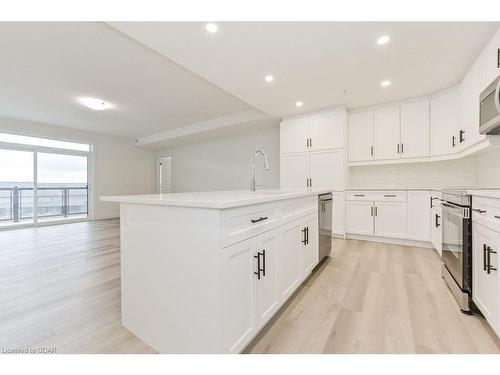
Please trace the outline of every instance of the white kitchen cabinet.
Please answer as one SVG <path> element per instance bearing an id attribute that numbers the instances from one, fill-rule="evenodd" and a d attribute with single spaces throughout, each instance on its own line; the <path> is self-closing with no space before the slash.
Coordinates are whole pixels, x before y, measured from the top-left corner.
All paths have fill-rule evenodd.
<path id="1" fill-rule="evenodd" d="M 281 188 L 306 188 L 308 184 L 307 182 L 309 177 L 309 152 L 302 152 L 304 153 L 292 154 L 281 154 L 280 173 L 280 184 Z"/>
<path id="2" fill-rule="evenodd" d="M 278 244 L 280 231 L 276 229 L 258 236 L 256 245 L 257 257 L 260 257 L 260 264 L 262 271 L 259 279 L 254 277 L 256 295 L 255 302 L 257 326 L 262 326 L 267 323 L 277 310 L 279 306 L 277 267 Z M 254 256 L 254 270 L 257 270 L 259 259 Z"/>
<path id="3" fill-rule="evenodd" d="M 308 151 L 309 127 L 309 117 L 298 119 L 283 121 L 280 126 L 280 152 L 284 154 L 302 152 Z"/>
<path id="4" fill-rule="evenodd" d="M 374 110 L 374 154 L 375 160 L 394 159 L 399 158 L 400 154 L 400 129 L 399 106 L 391 106 Z"/>
<path id="5" fill-rule="evenodd" d="M 303 235 L 303 221 L 299 220 L 283 225 L 278 241 L 278 253 L 277 257 L 278 261 L 278 268 L 277 272 L 278 278 L 278 293 L 280 300 L 284 301 L 289 298 L 301 282 L 301 259 Z"/>
<path id="6" fill-rule="evenodd" d="M 339 236 L 345 236 L 345 214 L 346 210 L 345 203 L 345 192 L 337 192 L 333 192 L 332 217 L 332 234 Z"/>
<path id="7" fill-rule="evenodd" d="M 348 143 L 349 161 L 365 161 L 373 159 L 374 149 L 373 150 L 374 142 L 374 113 L 372 109 L 367 111 L 349 113 L 348 128 Z"/>
<path id="8" fill-rule="evenodd" d="M 223 341 L 224 351 L 230 353 L 239 353 L 243 348 L 254 335 L 257 329 L 255 311 L 255 287 L 254 272 L 256 271 L 254 257 L 256 254 L 255 239 L 252 238 L 233 245 L 223 250 L 222 267 L 222 309 L 225 326 L 223 334 Z"/>
<path id="9" fill-rule="evenodd" d="M 405 202 L 375 202 L 374 211 L 375 220 L 374 233 L 376 236 L 396 238 L 405 238 L 407 231 L 407 211 Z"/>
<path id="10" fill-rule="evenodd" d="M 400 156 L 403 158 L 424 157 L 429 156 L 430 152 L 430 114 L 429 112 L 430 106 L 428 98 L 420 101 L 402 104 L 400 108 L 401 138 Z"/>
<path id="11" fill-rule="evenodd" d="M 346 201 L 347 232 L 349 233 L 363 235 L 374 235 L 374 224 L 373 220 L 374 210 L 374 206 L 373 202 L 369 201 Z"/>
<path id="12" fill-rule="evenodd" d="M 498 257 L 500 253 L 500 233 L 477 223 L 473 223 L 473 233 L 472 237 L 473 241 L 473 300 L 493 329 L 500 335 L 499 307 L 500 295 L 500 289 L 498 273 L 499 266 Z M 490 264 L 488 264 L 488 251 L 497 251 L 490 254 Z M 490 271 L 488 274 L 488 266 L 490 266 Z"/>
<path id="13" fill-rule="evenodd" d="M 430 203 L 431 195 L 429 191 L 407 191 L 407 238 L 409 239 L 423 241 L 430 241 L 430 229 L 431 225 L 430 221 L 431 217 L 430 216 L 431 210 Z"/>
<path id="14" fill-rule="evenodd" d="M 486 82 L 483 89 L 495 79 L 500 73 L 500 28 L 495 34 L 488 44 L 486 48 L 485 58 L 486 72 Z"/>
<path id="15" fill-rule="evenodd" d="M 303 233 L 305 237 L 302 242 L 301 259 L 301 270 L 302 278 L 306 278 L 313 269 L 318 263 L 319 252 L 318 245 L 319 247 L 318 234 L 318 214 L 313 214 L 306 217 L 303 222 L 302 226 L 305 230 Z"/>
<path id="16" fill-rule="evenodd" d="M 324 150 L 344 148 L 344 117 L 345 115 L 343 111 L 336 111 L 323 114 L 313 115 L 310 119 L 310 150 Z"/>
<path id="17" fill-rule="evenodd" d="M 431 156 L 445 155 L 454 153 L 459 142 L 460 116 L 458 90 L 454 87 L 435 95 L 431 99 L 430 107 L 431 135 Z"/>
<path id="18" fill-rule="evenodd" d="M 433 207 L 431 210 L 431 243 L 440 256 L 442 255 L 442 209 L 440 205 L 440 201 L 433 200 Z"/>
<path id="19" fill-rule="evenodd" d="M 320 151 L 310 151 L 309 168 L 309 172 L 311 185 L 316 188 L 320 187 L 343 188 L 344 186 L 345 175 L 344 160 L 344 149 L 336 149 L 338 150 Z"/>

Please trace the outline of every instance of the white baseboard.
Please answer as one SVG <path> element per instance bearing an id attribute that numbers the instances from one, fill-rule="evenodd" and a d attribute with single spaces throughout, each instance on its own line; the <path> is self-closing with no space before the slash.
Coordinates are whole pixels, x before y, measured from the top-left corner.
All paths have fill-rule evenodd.
<path id="1" fill-rule="evenodd" d="M 112 219 L 119 219 L 119 215 L 113 215 L 111 216 L 105 216 L 96 218 L 92 218 L 91 221 L 107 220 Z"/>
<path id="2" fill-rule="evenodd" d="M 365 235 L 351 234 L 346 234 L 347 239 L 363 240 L 367 241 L 384 243 L 408 246 L 427 248 L 434 248 L 430 242 L 424 241 L 413 240 L 405 239 L 392 238 L 372 236 Z"/>

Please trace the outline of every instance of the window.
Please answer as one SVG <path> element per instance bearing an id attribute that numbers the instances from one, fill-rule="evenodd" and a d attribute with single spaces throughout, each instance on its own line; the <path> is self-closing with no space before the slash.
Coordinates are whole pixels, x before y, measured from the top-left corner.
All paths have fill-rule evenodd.
<path id="1" fill-rule="evenodd" d="M 0 142 L 7 143 L 22 144 L 24 145 L 37 146 L 69 150 L 88 152 L 91 151 L 91 147 L 89 144 L 81 143 L 76 143 L 36 137 L 28 136 L 17 135 L 6 133 L 0 133 Z"/>

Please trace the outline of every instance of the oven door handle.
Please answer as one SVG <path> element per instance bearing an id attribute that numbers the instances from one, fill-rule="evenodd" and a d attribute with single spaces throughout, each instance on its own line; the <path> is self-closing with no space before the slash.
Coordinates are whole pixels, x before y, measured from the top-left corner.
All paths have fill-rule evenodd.
<path id="1" fill-rule="evenodd" d="M 498 113 L 500 114 L 500 81 L 499 79 L 497 86 L 495 90 L 495 105 Z"/>

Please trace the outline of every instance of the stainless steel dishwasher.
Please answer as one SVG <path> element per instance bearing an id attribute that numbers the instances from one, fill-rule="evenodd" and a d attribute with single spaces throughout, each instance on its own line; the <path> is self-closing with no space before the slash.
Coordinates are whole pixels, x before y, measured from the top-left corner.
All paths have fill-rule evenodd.
<path id="1" fill-rule="evenodd" d="M 318 212 L 319 234 L 319 261 L 321 261 L 324 257 L 329 256 L 332 250 L 332 235 L 333 195 L 334 194 L 330 193 L 318 195 Z"/>

